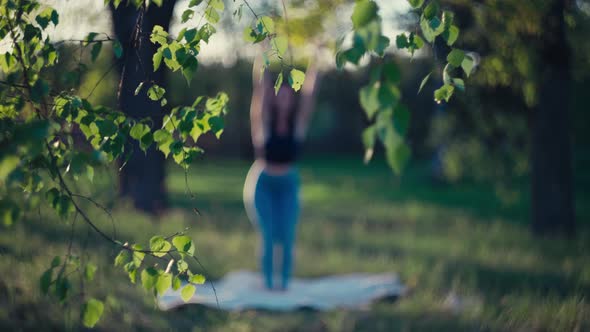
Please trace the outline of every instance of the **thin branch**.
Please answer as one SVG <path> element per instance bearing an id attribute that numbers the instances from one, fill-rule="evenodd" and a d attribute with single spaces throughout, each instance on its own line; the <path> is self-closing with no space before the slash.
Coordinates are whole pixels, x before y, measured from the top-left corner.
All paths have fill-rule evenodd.
<path id="1" fill-rule="evenodd" d="M 91 198 L 86 196 L 74 193 L 73 192 L 72 197 L 76 197 L 84 199 L 90 202 L 100 209 L 106 214 L 107 214 L 111 222 L 113 230 L 113 238 L 117 238 L 117 234 L 115 222 L 111 212 L 105 206 Z"/>
<path id="2" fill-rule="evenodd" d="M 0 80 L 0 84 L 6 85 L 7 86 L 21 88 L 25 89 L 28 87 L 25 85 L 15 83 L 11 83 L 6 81 Z"/>
<path id="3" fill-rule="evenodd" d="M 289 23 L 286 5 L 284 0 L 281 0 L 281 1 L 283 8 L 284 15 L 286 27 L 285 29 L 287 37 L 287 45 L 290 58 L 290 62 L 293 63 L 293 55 L 290 43 L 289 42 L 290 38 L 289 31 Z"/>
<path id="4" fill-rule="evenodd" d="M 217 294 L 216 289 L 213 283 L 210 279 L 207 279 L 207 280 L 211 286 L 214 293 L 215 299 L 216 297 L 216 302 L 218 309 L 220 309 L 219 300 Z M 210 275 L 207 271 L 203 265 L 196 256 L 192 255 L 189 255 L 190 257 L 194 259 L 201 268 L 205 274 L 206 275 Z"/>
<path id="5" fill-rule="evenodd" d="M 94 86 L 89 93 L 85 98 L 86 99 L 88 99 L 94 92 L 97 88 L 108 75 L 118 64 L 117 60 L 116 62 L 115 60 L 106 72 L 105 72 L 95 84 Z"/>
<path id="6" fill-rule="evenodd" d="M 255 11 L 253 9 L 247 0 L 242 0 L 246 5 L 251 12 L 254 16 L 254 17 L 258 19 L 259 17 Z"/>

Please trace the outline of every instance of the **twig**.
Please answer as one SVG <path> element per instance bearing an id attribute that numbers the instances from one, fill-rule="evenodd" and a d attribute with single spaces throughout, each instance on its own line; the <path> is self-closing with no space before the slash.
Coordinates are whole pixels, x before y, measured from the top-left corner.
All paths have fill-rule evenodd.
<path id="1" fill-rule="evenodd" d="M 89 93 L 85 98 L 86 99 L 88 99 L 94 92 L 97 88 L 108 75 L 115 67 L 118 64 L 116 60 L 109 68 L 100 78 L 96 83 Z"/>

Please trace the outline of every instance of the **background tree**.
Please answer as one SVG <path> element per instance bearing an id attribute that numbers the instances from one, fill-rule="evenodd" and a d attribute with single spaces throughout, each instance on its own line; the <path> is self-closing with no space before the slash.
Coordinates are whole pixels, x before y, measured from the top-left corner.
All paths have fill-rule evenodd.
<path id="1" fill-rule="evenodd" d="M 564 0 L 555 0 L 549 2 L 543 19 L 542 38 L 536 43 L 535 47 L 540 57 L 538 68 L 540 78 L 539 89 L 539 101 L 533 109 L 532 138 L 532 230 L 540 234 L 552 234 L 556 232 L 573 235 L 575 231 L 573 176 L 570 115 L 571 72 L 570 47 L 567 41 L 565 18 L 567 5 L 570 1 Z"/>
<path id="2" fill-rule="evenodd" d="M 453 101 L 444 119 L 436 119 L 431 135 L 433 143 L 445 142 L 443 161 L 444 171 L 448 179 L 454 181 L 460 178 L 489 179 L 496 183 L 498 193 L 508 203 L 526 196 L 510 190 L 510 182 L 520 181 L 528 174 L 532 175 L 530 228 L 537 233 L 551 233 L 572 234 L 575 229 L 572 158 L 572 131 L 569 122 L 572 105 L 572 73 L 576 73 L 579 86 L 587 72 L 587 41 L 580 37 L 588 19 L 571 1 L 483 1 L 477 5 L 464 0 L 443 0 L 441 5 L 452 10 L 463 35 L 457 44 L 482 55 L 478 71 L 466 93 Z M 528 17 L 523 24 L 522 17 Z"/>
<path id="3" fill-rule="evenodd" d="M 150 34 L 156 24 L 168 31 L 176 0 L 165 0 L 160 7 L 153 5 L 148 7 L 122 6 L 115 7 L 114 3 L 110 4 L 114 29 L 117 39 L 121 42 L 124 56 L 117 64 L 120 75 L 120 82 L 118 88 L 118 96 L 119 106 L 122 111 L 130 116 L 137 118 L 148 118 L 152 120 L 154 126 L 161 127 L 164 115 L 161 104 L 157 101 L 152 100 L 145 94 L 136 94 L 135 90 L 141 82 L 150 82 L 164 87 L 164 67 L 154 71 L 152 60 L 158 46 L 150 41 Z M 121 170 L 119 174 L 119 194 L 132 200 L 136 208 L 151 213 L 155 213 L 165 208 L 167 203 L 167 194 L 165 186 L 165 160 L 164 155 L 159 153 L 153 145 L 144 153 L 135 153 L 127 156 L 121 160 Z M 132 142 L 132 150 L 140 151 L 139 142 Z"/>

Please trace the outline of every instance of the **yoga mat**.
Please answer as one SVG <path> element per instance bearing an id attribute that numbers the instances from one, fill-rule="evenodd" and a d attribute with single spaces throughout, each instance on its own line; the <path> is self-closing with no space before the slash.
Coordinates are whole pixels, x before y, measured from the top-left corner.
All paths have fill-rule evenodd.
<path id="1" fill-rule="evenodd" d="M 262 285 L 262 280 L 259 273 L 248 271 L 236 271 L 228 274 L 223 278 L 213 283 L 216 295 L 210 282 L 198 286 L 195 294 L 188 302 L 184 302 L 180 295 L 180 289 L 176 291 L 170 289 L 165 294 L 158 298 L 158 306 L 163 310 L 167 310 L 190 303 L 200 304 L 229 311 L 237 311 L 249 309 L 261 309 L 273 311 L 291 311 L 301 309 L 310 309 L 323 311 L 339 308 L 360 308 L 367 307 L 372 302 L 379 299 L 397 297 L 403 295 L 405 288 L 399 281 L 396 275 L 391 273 L 375 274 L 358 273 L 305 279 L 293 278 L 288 290 L 280 292 L 267 290 Z"/>

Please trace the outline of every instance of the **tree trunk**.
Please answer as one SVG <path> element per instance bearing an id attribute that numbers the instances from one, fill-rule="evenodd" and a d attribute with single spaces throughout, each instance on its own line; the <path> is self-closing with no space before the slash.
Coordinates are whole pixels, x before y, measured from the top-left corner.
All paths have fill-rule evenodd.
<path id="1" fill-rule="evenodd" d="M 559 234 L 574 235 L 575 228 L 572 157 L 569 117 L 569 95 L 571 78 L 569 49 L 565 32 L 564 12 L 566 0 L 554 0 L 544 21 L 546 27 L 538 48 L 541 59 L 539 72 L 541 76 L 538 105 L 533 109 L 532 142 L 532 229 L 535 234 Z"/>
<path id="2" fill-rule="evenodd" d="M 158 48 L 149 39 L 153 26 L 159 25 L 168 30 L 173 11 L 175 0 L 166 0 L 161 8 L 152 4 L 142 15 L 140 10 L 131 5 L 122 4 L 116 9 L 111 5 L 111 12 L 116 36 L 123 46 L 123 57 L 119 63 L 118 67 L 121 78 L 119 86 L 118 100 L 121 111 L 134 118 L 152 117 L 154 129 L 161 127 L 163 118 L 162 108 L 159 103 L 149 100 L 146 94 L 149 81 L 159 85 L 164 85 L 164 72 L 160 69 L 154 73 L 153 69 L 152 58 Z M 135 142 L 128 148 L 132 148 L 132 154 L 122 169 L 119 176 L 119 194 L 132 200 L 136 208 L 149 213 L 157 213 L 165 208 L 167 204 L 167 197 L 165 183 L 165 157 L 152 145 L 145 154 L 140 148 L 139 144 Z M 145 81 L 147 86 L 135 97 L 134 92 L 137 86 Z"/>

